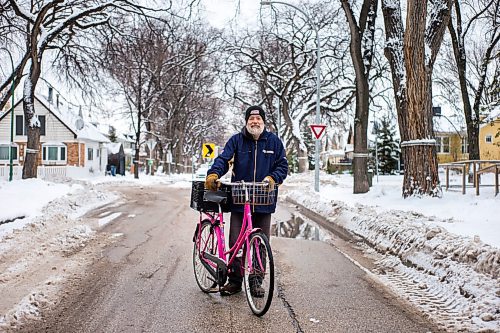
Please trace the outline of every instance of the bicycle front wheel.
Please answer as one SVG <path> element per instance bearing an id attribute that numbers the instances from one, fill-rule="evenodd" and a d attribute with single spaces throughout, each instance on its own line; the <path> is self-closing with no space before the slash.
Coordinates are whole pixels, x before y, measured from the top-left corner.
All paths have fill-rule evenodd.
<path id="1" fill-rule="evenodd" d="M 199 287 L 204 293 L 210 293 L 217 283 L 206 267 L 202 263 L 204 251 L 205 252 L 215 255 L 218 253 L 217 238 L 210 222 L 207 220 L 202 223 L 194 242 L 193 255 L 193 263 L 195 279 Z"/>
<path id="2" fill-rule="evenodd" d="M 274 262 L 268 238 L 263 232 L 257 232 L 250 235 L 249 247 L 246 251 L 244 258 L 244 285 L 248 303 L 253 313 L 258 316 L 264 315 L 268 310 L 271 304 L 274 290 Z"/>

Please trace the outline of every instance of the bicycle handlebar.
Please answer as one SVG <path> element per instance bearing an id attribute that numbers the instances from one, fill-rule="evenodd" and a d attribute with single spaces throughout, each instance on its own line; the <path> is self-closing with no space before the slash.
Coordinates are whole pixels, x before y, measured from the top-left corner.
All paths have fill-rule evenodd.
<path id="1" fill-rule="evenodd" d="M 269 183 L 267 182 L 247 182 L 243 181 L 233 182 L 228 182 L 217 179 L 216 182 L 220 182 L 221 184 L 230 185 L 244 185 L 263 186 L 269 186 Z"/>

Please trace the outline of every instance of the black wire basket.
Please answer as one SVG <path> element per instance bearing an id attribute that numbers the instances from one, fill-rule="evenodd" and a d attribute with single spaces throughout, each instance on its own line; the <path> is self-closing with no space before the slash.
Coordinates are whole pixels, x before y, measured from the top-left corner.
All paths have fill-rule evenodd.
<path id="1" fill-rule="evenodd" d="M 204 181 L 193 181 L 192 184 L 191 199 L 190 206 L 191 208 L 201 212 L 218 212 L 218 204 L 213 202 L 204 201 L 204 193 L 208 191 L 204 187 Z M 231 189 L 231 185 L 221 184 L 219 191 L 226 193 L 227 197 L 226 203 L 221 203 L 221 208 L 223 212 L 230 212 L 231 202 L 232 204 Z"/>
<path id="2" fill-rule="evenodd" d="M 276 191 L 276 187 L 269 191 L 269 184 L 265 183 L 244 183 L 240 184 L 232 184 L 231 188 L 232 192 L 231 194 L 232 198 L 234 204 L 244 204 L 246 199 L 245 196 L 246 191 L 248 191 L 249 199 L 249 203 L 252 205 L 273 205 L 275 201 Z"/>

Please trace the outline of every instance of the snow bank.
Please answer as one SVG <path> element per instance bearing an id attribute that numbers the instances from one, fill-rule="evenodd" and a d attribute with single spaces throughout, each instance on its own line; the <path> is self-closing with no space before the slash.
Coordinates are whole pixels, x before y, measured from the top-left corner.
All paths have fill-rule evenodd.
<path id="1" fill-rule="evenodd" d="M 365 251 L 375 256 L 380 278 L 399 294 L 410 301 L 425 314 L 443 325 L 445 329 L 475 331 L 487 329 L 500 331 L 500 283 L 500 249 L 484 243 L 478 237 L 474 238 L 452 234 L 436 224 L 446 221 L 418 213 L 394 210 L 382 211 L 369 206 L 357 204 L 353 207 L 336 200 L 326 200 L 314 191 L 293 190 L 286 194 L 288 198 L 323 216 L 330 222 L 339 225 L 353 235 L 360 237 L 368 246 Z"/>

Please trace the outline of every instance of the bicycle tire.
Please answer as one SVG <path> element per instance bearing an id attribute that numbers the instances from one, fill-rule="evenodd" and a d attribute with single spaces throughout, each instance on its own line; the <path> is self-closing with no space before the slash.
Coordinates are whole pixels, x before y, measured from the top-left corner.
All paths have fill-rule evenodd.
<path id="1" fill-rule="evenodd" d="M 210 221 L 206 220 L 202 222 L 202 223 L 194 242 L 193 253 L 193 268 L 196 281 L 201 290 L 206 293 L 213 292 L 213 289 L 217 284 L 215 280 L 205 266 L 201 262 L 201 251 L 203 250 L 215 255 L 218 253 L 217 238 Z"/>
<path id="2" fill-rule="evenodd" d="M 243 263 L 244 271 L 244 287 L 248 303 L 253 313 L 257 316 L 263 316 L 268 310 L 272 301 L 274 289 L 274 264 L 273 257 L 269 241 L 267 237 L 263 232 L 259 231 L 254 233 L 249 236 L 249 247 L 245 252 Z M 250 256 L 252 271 L 249 270 L 248 259 L 249 254 Z M 259 255 L 257 255 L 256 249 L 259 249 Z"/>

